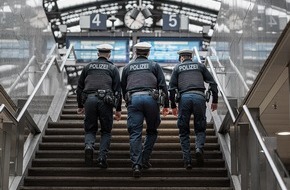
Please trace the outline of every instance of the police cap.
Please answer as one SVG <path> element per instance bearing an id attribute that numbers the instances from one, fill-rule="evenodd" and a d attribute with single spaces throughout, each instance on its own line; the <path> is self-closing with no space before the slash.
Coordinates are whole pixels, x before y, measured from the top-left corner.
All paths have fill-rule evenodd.
<path id="1" fill-rule="evenodd" d="M 107 53 L 111 52 L 111 51 L 113 48 L 113 46 L 109 44 L 101 44 L 97 46 L 98 51 L 101 53 Z"/>
<path id="2" fill-rule="evenodd" d="M 177 52 L 180 56 L 183 55 L 192 55 L 193 54 L 193 50 L 188 49 L 184 49 L 182 50 L 181 50 Z"/>
<path id="3" fill-rule="evenodd" d="M 151 44 L 146 42 L 140 42 L 134 45 L 134 47 L 138 50 L 150 50 L 151 46 Z"/>

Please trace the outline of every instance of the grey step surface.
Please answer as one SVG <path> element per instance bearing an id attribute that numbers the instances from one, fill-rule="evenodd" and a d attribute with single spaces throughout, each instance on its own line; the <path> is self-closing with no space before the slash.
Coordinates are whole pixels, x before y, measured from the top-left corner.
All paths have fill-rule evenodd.
<path id="1" fill-rule="evenodd" d="M 158 130 L 158 138 L 153 151 L 150 161 L 152 168 L 142 171 L 142 176 L 139 178 L 133 178 L 131 168 L 129 138 L 126 121 L 127 113 L 124 106 L 122 112 L 122 120 L 118 121 L 114 121 L 112 132 L 112 139 L 107 161 L 109 166 L 107 169 L 101 169 L 96 166 L 96 160 L 98 155 L 99 137 L 97 133 L 94 155 L 94 163 L 92 167 L 86 166 L 84 162 L 84 135 L 83 122 L 84 116 L 76 114 L 77 105 L 75 96 L 68 96 L 59 121 L 49 123 L 44 135 L 26 176 L 20 190 L 128 190 L 233 190 L 220 147 L 213 124 L 208 123 L 206 133 L 207 136 L 204 151 L 204 167 L 198 167 L 196 161 L 194 153 L 195 139 L 193 127 L 191 133 L 191 145 L 193 161 L 193 167 L 190 171 L 184 168 L 178 133 L 178 129 L 176 125 L 176 117 L 172 116 L 165 117 L 161 116 L 162 120 Z M 146 133 L 146 125 L 144 121 L 143 141 Z"/>

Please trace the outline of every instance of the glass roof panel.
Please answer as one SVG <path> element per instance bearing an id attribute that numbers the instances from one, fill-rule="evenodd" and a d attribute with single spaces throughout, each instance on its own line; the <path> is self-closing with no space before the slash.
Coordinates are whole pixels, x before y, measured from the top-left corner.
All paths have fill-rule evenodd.
<path id="1" fill-rule="evenodd" d="M 93 2 L 97 2 L 99 0 L 58 0 L 57 2 L 59 10 L 60 9 L 67 8 L 75 6 L 89 3 Z"/>
<path id="2" fill-rule="evenodd" d="M 221 5 L 220 0 L 181 0 L 166 0 L 168 1 L 164 1 L 164 3 L 168 2 L 169 3 L 170 1 L 173 2 L 183 3 L 200 7 L 208 9 L 217 11 L 219 10 Z M 98 2 L 103 1 L 105 4 L 105 0 L 57 0 L 58 8 L 61 9 L 67 8 L 71 7 L 85 4 L 94 2 Z M 115 1 L 115 3 L 118 3 L 118 1 Z"/>
<path id="3" fill-rule="evenodd" d="M 200 7 L 209 9 L 219 11 L 220 9 L 221 4 L 220 1 L 216 0 L 201 0 L 203 1 L 199 0 L 169 0 L 168 2 L 172 1 L 182 3 L 188 4 Z"/>

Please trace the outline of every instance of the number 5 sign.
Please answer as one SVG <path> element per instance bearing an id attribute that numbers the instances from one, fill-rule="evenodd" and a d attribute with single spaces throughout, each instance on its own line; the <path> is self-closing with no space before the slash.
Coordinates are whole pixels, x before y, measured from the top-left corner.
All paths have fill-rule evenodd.
<path id="1" fill-rule="evenodd" d="M 173 15 L 164 14 L 162 15 L 163 21 L 163 25 L 162 30 L 167 31 L 179 31 L 180 27 L 180 19 L 179 15 L 171 14 Z"/>
<path id="2" fill-rule="evenodd" d="M 90 17 L 90 21 L 91 21 L 90 25 L 90 29 L 95 30 L 106 30 L 107 28 L 106 24 L 107 16 L 108 15 L 98 13 L 96 14 L 91 14 Z"/>

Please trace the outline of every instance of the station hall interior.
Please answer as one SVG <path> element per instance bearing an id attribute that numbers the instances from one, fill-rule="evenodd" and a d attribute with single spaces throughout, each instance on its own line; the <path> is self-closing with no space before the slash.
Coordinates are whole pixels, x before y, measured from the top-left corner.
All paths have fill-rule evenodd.
<path id="1" fill-rule="evenodd" d="M 0 190 L 27 190 L 72 189 L 76 190 L 97 189 L 147 189 L 240 190 L 290 189 L 290 147 L 289 98 L 290 0 L 128 0 L 0 0 Z M 116 137 L 113 142 L 109 164 L 113 167 L 106 170 L 85 167 L 82 162 L 83 154 L 82 144 L 83 136 L 82 130 L 83 116 L 76 114 L 76 90 L 78 79 L 83 67 L 97 58 L 97 46 L 106 42 L 114 47 L 110 59 L 120 70 L 134 58 L 134 43 L 147 42 L 151 44 L 149 59 L 159 63 L 164 72 L 167 82 L 169 82 L 173 67 L 179 63 L 177 52 L 182 49 L 193 49 L 194 61 L 205 64 L 218 84 L 219 100 L 217 111 L 212 112 L 208 103 L 206 112 L 208 125 L 205 155 L 205 164 L 203 168 L 194 167 L 191 172 L 186 171 L 178 164 L 182 162 L 175 117 L 162 118 L 157 147 L 152 156 L 153 164 L 157 167 L 145 172 L 138 182 L 131 175 L 128 163 L 128 135 L 126 129 L 126 112 L 122 113 L 123 117 L 121 123 L 114 122 Z"/>

